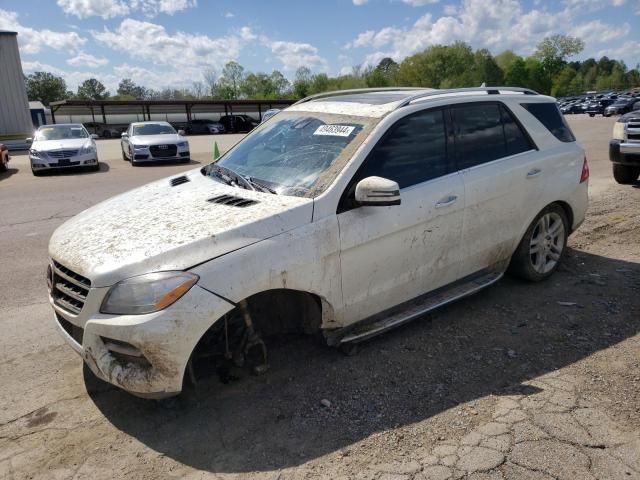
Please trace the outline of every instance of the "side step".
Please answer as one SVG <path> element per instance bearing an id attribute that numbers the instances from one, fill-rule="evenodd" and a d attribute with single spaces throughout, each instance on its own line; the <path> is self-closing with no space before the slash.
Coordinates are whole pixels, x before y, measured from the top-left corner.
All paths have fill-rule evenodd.
<path id="1" fill-rule="evenodd" d="M 375 319 L 375 317 L 350 331 L 338 340 L 337 344 L 354 343 L 361 342 L 415 319 L 435 309 L 454 301 L 477 292 L 482 289 L 496 282 L 503 276 L 503 272 L 493 272 L 476 276 L 462 283 L 458 282 L 451 286 L 442 288 L 406 303 L 406 307 L 399 309 L 395 308 L 382 318 Z"/>

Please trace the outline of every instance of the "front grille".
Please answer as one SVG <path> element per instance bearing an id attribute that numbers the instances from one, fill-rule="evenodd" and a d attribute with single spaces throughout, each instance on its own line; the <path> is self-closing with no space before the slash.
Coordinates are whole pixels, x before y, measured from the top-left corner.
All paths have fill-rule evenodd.
<path id="1" fill-rule="evenodd" d="M 640 134 L 628 134 L 627 137 L 630 140 L 640 140 Z"/>
<path id="2" fill-rule="evenodd" d="M 161 158 L 166 157 L 172 157 L 176 156 L 177 150 L 177 145 L 154 145 L 149 148 L 150 152 L 153 157 Z"/>
<path id="3" fill-rule="evenodd" d="M 51 273 L 51 281 L 50 283 L 51 295 L 55 304 L 61 308 L 75 315 L 80 313 L 83 307 L 91 285 L 90 280 L 74 272 L 53 260 L 53 267 Z"/>
<path id="4" fill-rule="evenodd" d="M 60 150 L 48 151 L 47 153 L 49 157 L 54 158 L 65 158 L 72 157 L 78 154 L 78 150 L 77 149 L 73 150 L 68 149 L 70 150 Z"/>
<path id="5" fill-rule="evenodd" d="M 246 207 L 258 203 L 256 200 L 254 200 L 238 197 L 231 195 L 221 195 L 206 200 L 211 203 L 215 203 L 220 204 L 237 207 Z"/>
<path id="6" fill-rule="evenodd" d="M 81 346 L 83 342 L 83 335 L 84 331 L 83 328 L 74 325 L 70 322 L 66 320 L 56 313 L 56 319 L 63 329 Z"/>

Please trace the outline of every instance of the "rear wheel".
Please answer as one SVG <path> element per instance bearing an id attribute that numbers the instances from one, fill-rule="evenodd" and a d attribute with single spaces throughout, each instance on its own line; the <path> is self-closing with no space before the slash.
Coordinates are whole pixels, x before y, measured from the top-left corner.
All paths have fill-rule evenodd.
<path id="1" fill-rule="evenodd" d="M 635 182 L 638 178 L 640 174 L 640 167 L 631 166 L 625 165 L 613 164 L 613 176 L 617 183 L 622 184 L 631 184 Z"/>
<path id="2" fill-rule="evenodd" d="M 551 205 L 538 214 L 526 232 L 512 257 L 508 272 L 528 281 L 535 282 L 546 279 L 557 269 L 565 250 L 569 227 L 566 213 L 559 205 Z"/>

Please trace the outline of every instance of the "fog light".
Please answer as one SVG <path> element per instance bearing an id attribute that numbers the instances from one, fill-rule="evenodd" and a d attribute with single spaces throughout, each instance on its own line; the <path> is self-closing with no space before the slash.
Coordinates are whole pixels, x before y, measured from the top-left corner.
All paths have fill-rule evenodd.
<path id="1" fill-rule="evenodd" d="M 151 366 L 150 362 L 145 358 L 140 350 L 129 343 L 114 339 L 104 338 L 106 337 L 100 337 L 110 354 L 117 360 L 124 364 L 129 363 L 133 363 L 145 368 L 150 368 Z"/>

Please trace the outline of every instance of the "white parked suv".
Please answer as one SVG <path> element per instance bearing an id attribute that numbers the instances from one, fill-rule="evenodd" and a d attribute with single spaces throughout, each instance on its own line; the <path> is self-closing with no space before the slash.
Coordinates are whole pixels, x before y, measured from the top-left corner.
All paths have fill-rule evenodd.
<path id="1" fill-rule="evenodd" d="M 353 345 L 496 282 L 507 271 L 532 282 L 550 277 L 561 261 L 568 235 L 582 223 L 587 207 L 588 169 L 585 156 L 552 99 L 521 88 L 498 87 L 454 90 L 379 89 L 327 93 L 304 99 L 255 129 L 214 164 L 134 189 L 86 210 L 57 229 L 50 240 L 49 290 L 58 330 L 98 377 L 139 396 L 157 398 L 179 394 L 185 381 L 199 378 L 202 358 L 223 368 L 266 369 L 269 338 L 291 332 L 314 334 L 333 346 Z"/>

